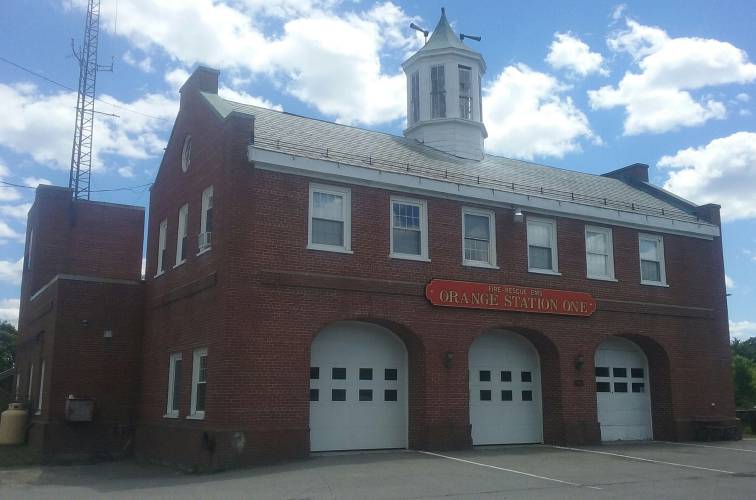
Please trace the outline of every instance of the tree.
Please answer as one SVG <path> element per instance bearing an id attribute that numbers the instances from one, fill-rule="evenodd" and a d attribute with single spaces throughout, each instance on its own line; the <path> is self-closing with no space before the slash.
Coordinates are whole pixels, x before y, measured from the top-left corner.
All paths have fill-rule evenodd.
<path id="1" fill-rule="evenodd" d="M 10 323 L 6 321 L 2 321 L 0 324 L 0 372 L 4 371 L 14 366 L 18 333 L 17 329 Z"/>
<path id="2" fill-rule="evenodd" d="M 745 340 L 733 339 L 731 343 L 731 349 L 733 354 L 737 354 L 756 362 L 756 337 L 752 337 Z"/>
<path id="3" fill-rule="evenodd" d="M 756 404 L 756 362 L 738 354 L 733 354 L 733 376 L 736 407 L 742 409 L 753 408 Z"/>

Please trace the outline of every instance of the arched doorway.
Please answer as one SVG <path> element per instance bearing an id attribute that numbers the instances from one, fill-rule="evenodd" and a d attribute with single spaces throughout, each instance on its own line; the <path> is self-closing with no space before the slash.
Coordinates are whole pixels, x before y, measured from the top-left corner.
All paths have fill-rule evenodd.
<path id="1" fill-rule="evenodd" d="M 312 342 L 310 370 L 310 451 L 407 448 L 408 428 L 407 351 L 405 345 L 391 330 L 375 324 L 355 321 L 345 321 L 332 324 L 321 331 Z"/>
<path id="2" fill-rule="evenodd" d="M 596 352 L 595 358 L 595 368 L 597 399 L 597 412 L 602 441 L 633 440 L 647 440 L 653 437 L 648 360 L 638 345 L 624 338 L 610 337 L 601 343 Z"/>
<path id="3" fill-rule="evenodd" d="M 524 443 L 543 443 L 543 424 L 540 362 L 537 350 L 527 339 L 516 333 L 505 330 L 491 330 L 478 337 L 469 348 L 469 403 L 472 440 L 474 445 Z"/>

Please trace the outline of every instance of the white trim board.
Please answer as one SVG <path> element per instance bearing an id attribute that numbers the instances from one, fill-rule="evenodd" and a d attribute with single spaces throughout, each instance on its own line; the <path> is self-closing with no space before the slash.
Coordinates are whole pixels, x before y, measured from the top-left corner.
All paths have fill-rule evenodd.
<path id="1" fill-rule="evenodd" d="M 585 221 L 686 236 L 710 240 L 721 235 L 718 227 L 708 223 L 689 222 L 592 206 L 569 201 L 563 201 L 475 186 L 421 177 L 413 175 L 355 166 L 327 160 L 315 159 L 267 150 L 250 145 L 248 149 L 248 161 L 254 162 L 255 168 L 336 182 L 367 186 L 420 195 L 451 199 L 486 206 L 513 208 L 518 207 L 531 213 L 571 218 Z"/>

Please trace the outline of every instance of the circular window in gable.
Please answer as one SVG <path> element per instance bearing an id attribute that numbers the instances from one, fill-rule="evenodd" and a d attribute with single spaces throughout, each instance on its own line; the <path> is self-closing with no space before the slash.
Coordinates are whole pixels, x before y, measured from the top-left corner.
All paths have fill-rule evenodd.
<path id="1" fill-rule="evenodd" d="M 191 159 L 192 139 L 190 135 L 186 135 L 183 146 L 181 163 L 181 167 L 183 172 L 187 172 Z"/>

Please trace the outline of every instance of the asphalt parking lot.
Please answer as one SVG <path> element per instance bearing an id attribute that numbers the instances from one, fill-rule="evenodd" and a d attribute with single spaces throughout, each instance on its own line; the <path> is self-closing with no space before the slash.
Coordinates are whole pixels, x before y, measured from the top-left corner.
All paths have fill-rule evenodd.
<path id="1" fill-rule="evenodd" d="M 118 498 L 368 499 L 495 498 L 561 499 L 628 498 L 743 499 L 756 497 L 756 439 L 737 442 L 697 443 L 632 443 L 573 448 L 538 446 L 499 447 L 440 453 L 397 451 L 318 455 L 306 460 L 207 475 L 187 475 L 166 468 L 125 462 L 80 466 L 42 466 L 0 469 L 0 499 L 53 498 L 57 499 Z"/>

